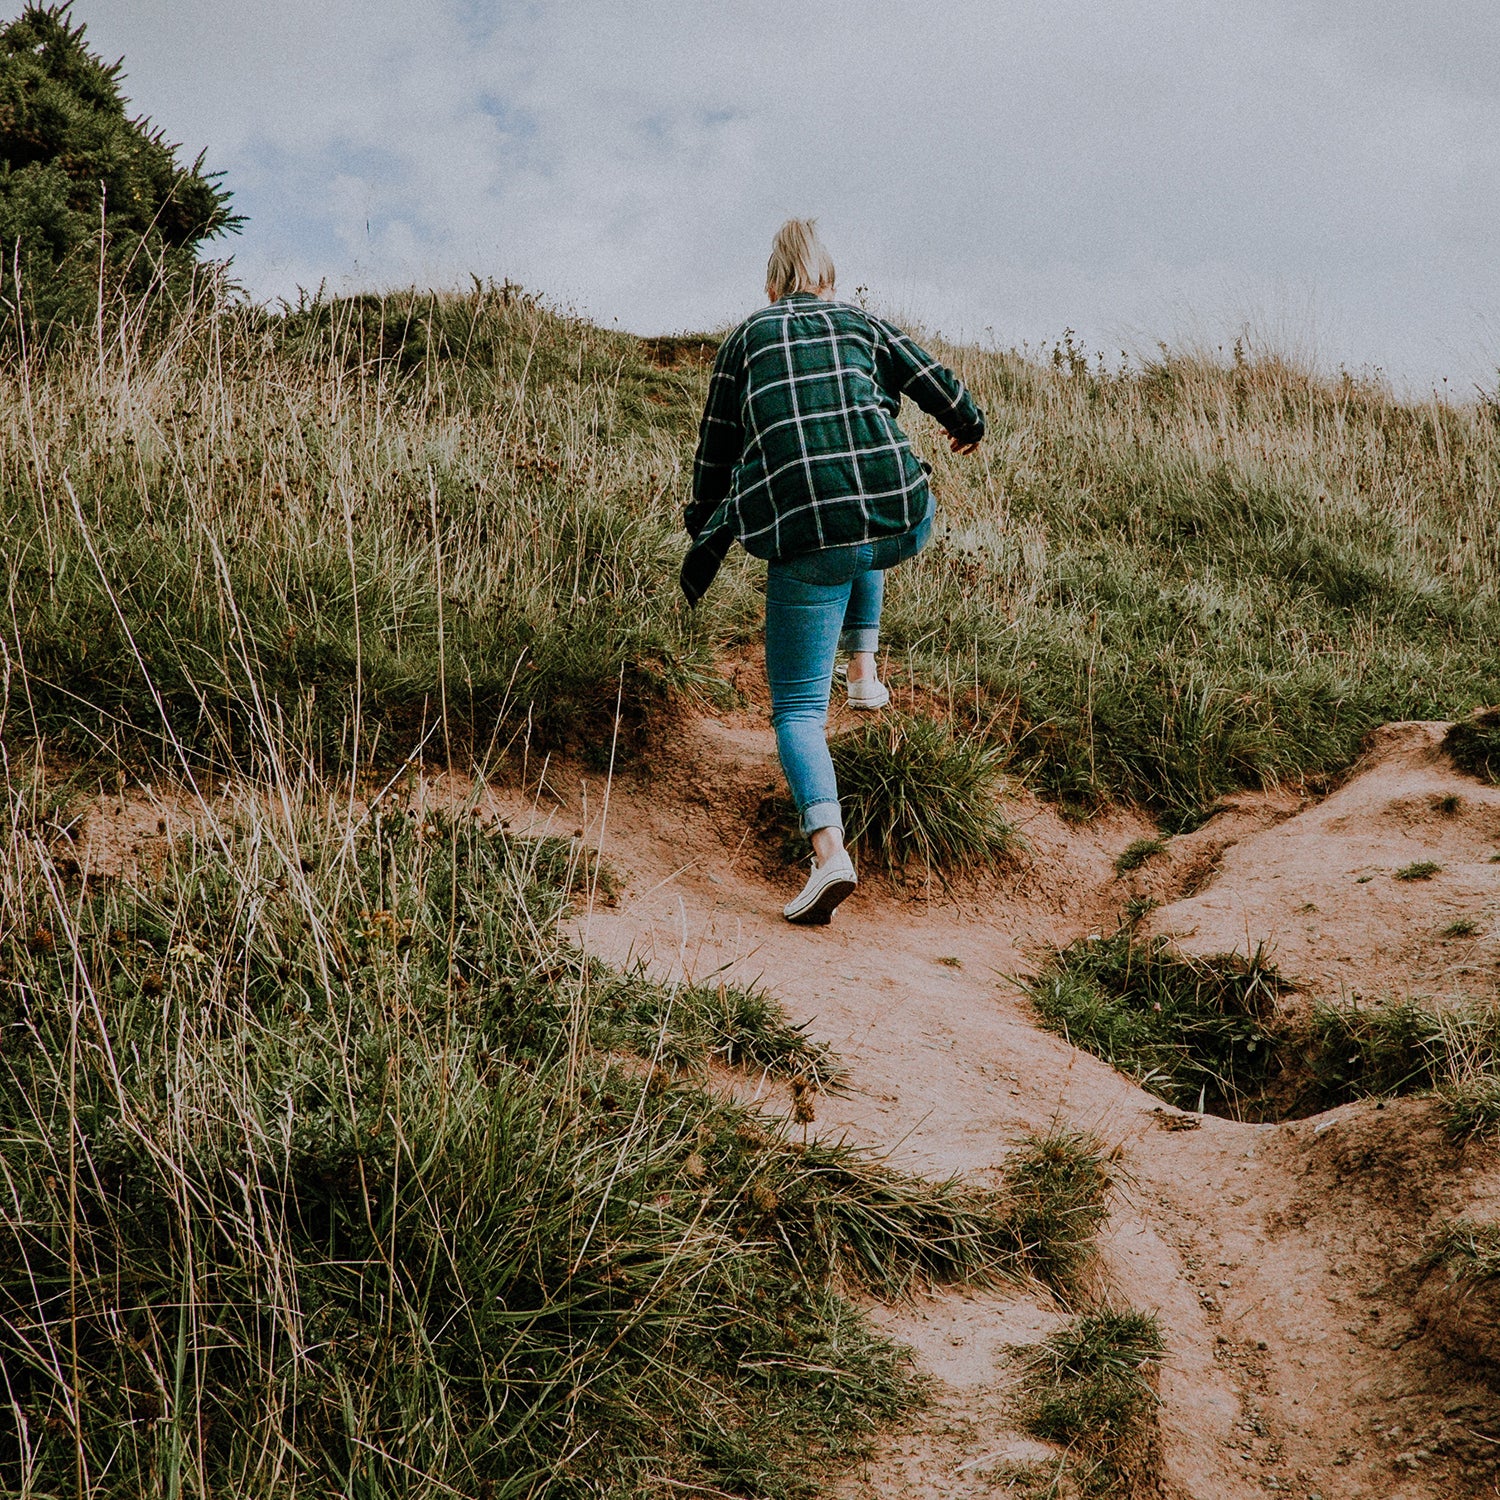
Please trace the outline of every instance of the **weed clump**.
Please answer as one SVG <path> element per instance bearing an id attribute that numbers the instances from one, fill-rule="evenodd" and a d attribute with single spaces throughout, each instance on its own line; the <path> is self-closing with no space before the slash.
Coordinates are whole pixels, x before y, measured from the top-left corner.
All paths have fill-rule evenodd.
<path id="1" fill-rule="evenodd" d="M 1275 1001 L 1286 985 L 1262 956 L 1192 959 L 1173 953 L 1165 939 L 1136 943 L 1127 927 L 1108 939 L 1079 941 L 1059 951 L 1026 988 L 1044 1024 L 1106 1061 L 1170 1104 L 1247 1120 L 1300 1117 L 1355 1098 L 1438 1090 L 1455 1135 L 1489 1132 L 1500 1116 L 1500 1010 L 1488 1005 L 1435 1008 L 1413 999 L 1314 1005 L 1305 1017 L 1281 1016 Z"/>
<path id="2" fill-rule="evenodd" d="M 845 812 L 849 842 L 877 851 L 891 874 L 900 874 L 912 863 L 938 875 L 974 870 L 1013 854 L 1021 845 L 1020 836 L 998 806 L 1004 770 L 1001 750 L 970 735 L 956 734 L 929 718 L 893 716 L 831 739 L 829 744 Z"/>
<path id="3" fill-rule="evenodd" d="M 1500 1277 L 1500 1223 L 1461 1218 L 1442 1225 L 1428 1254 L 1428 1263 L 1445 1266 L 1454 1276 L 1473 1281 L 1491 1280 Z"/>
<path id="4" fill-rule="evenodd" d="M 1449 1132 L 1457 1141 L 1471 1138 L 1500 1139 L 1500 1077 L 1493 1073 L 1479 1073 L 1466 1077 L 1460 1077 L 1440 1087 L 1439 1095 L 1444 1104 Z"/>
<path id="5" fill-rule="evenodd" d="M 1073 1291 L 1093 1252 L 1094 1236 L 1107 1215 L 1105 1196 L 1110 1184 L 1103 1144 L 1093 1135 L 1059 1129 L 1029 1138 L 1007 1163 L 1005 1220 L 1007 1236 L 1014 1252 L 1021 1256 L 1031 1273 L 1057 1291 Z"/>
<path id="6" fill-rule="evenodd" d="M 802 1079 L 817 1088 L 838 1087 L 847 1072 L 828 1047 L 807 1037 L 805 1027 L 790 1022 L 780 1001 L 758 986 L 728 984 L 676 986 L 653 981 L 642 970 L 621 975 L 596 962 L 590 968 L 593 1003 L 591 1036 L 596 1046 L 627 1050 L 677 1068 L 699 1067 L 710 1062 L 767 1073 L 771 1076 Z"/>
<path id="7" fill-rule="evenodd" d="M 1446 733 L 1443 745 L 1460 770 L 1490 784 L 1500 784 L 1500 706 L 1481 710 L 1468 719 L 1454 723 Z"/>
<path id="8" fill-rule="evenodd" d="M 1042 1344 L 1031 1361 L 1021 1413 L 1026 1431 L 1070 1450 L 1072 1480 L 1083 1496 L 1116 1496 L 1152 1472 L 1158 1448 L 1156 1376 L 1165 1347 L 1157 1318 L 1139 1311 L 1107 1309 L 1079 1316 Z"/>
<path id="9" fill-rule="evenodd" d="M 1443 867 L 1441 863 L 1430 860 L 1420 860 L 1407 865 L 1394 872 L 1394 879 L 1405 882 L 1417 882 L 1431 879 L 1442 871 Z"/>

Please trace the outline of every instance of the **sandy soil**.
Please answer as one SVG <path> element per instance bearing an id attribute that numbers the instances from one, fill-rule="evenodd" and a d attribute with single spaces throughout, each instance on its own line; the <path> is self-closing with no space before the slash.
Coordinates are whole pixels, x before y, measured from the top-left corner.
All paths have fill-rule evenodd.
<path id="1" fill-rule="evenodd" d="M 1380 996 L 1494 997 L 1500 953 L 1500 791 L 1459 774 L 1440 748 L 1443 724 L 1412 723 L 1388 725 L 1377 734 L 1362 763 L 1342 787 L 1320 803 L 1301 810 L 1274 825 L 1244 833 L 1217 854 L 1211 884 L 1152 913 L 1143 930 L 1168 935 L 1179 949 L 1201 955 L 1236 952 L 1248 955 L 1258 946 L 1305 995 L 1331 1001 Z M 1169 870 L 1186 864 L 1193 839 L 1174 840 L 1163 863 Z M 1424 880 L 1399 880 L 1396 873 L 1425 862 L 1438 868 Z M 1213 841 L 1217 817 L 1195 839 Z M 1141 886 L 1164 877 L 1151 871 Z"/>
<path id="2" fill-rule="evenodd" d="M 1500 1156 L 1447 1141 L 1428 1101 L 1363 1102 L 1290 1124 L 1248 1125 L 1207 1117 L 1194 1129 L 1107 1066 L 1040 1029 L 1016 983 L 1051 945 L 1113 927 L 1130 896 L 1155 895 L 1154 928 L 1195 953 L 1265 947 L 1308 993 L 1495 993 L 1500 792 L 1457 775 L 1435 750 L 1438 726 L 1393 726 L 1340 791 L 1313 807 L 1286 796 L 1243 797 L 1128 878 L 1114 875 L 1114 856 L 1151 829 L 1137 814 L 1116 813 L 1076 828 L 1024 794 L 1014 804 L 1032 853 L 1010 873 L 947 892 L 866 881 L 826 929 L 791 928 L 778 915 L 801 875 L 776 864 L 755 817 L 780 786 L 770 733 L 753 711 L 691 724 L 641 773 L 604 780 L 554 767 L 545 796 L 492 790 L 487 797 L 519 830 L 586 831 L 627 881 L 620 903 L 579 916 L 579 937 L 600 956 L 698 980 L 720 972 L 768 986 L 849 1064 L 853 1088 L 819 1100 L 819 1129 L 875 1145 L 901 1167 L 986 1178 L 1026 1134 L 1058 1122 L 1096 1132 L 1115 1150 L 1117 1178 L 1101 1268 L 1116 1297 L 1160 1316 L 1170 1352 L 1161 1375 L 1162 1494 L 1204 1500 L 1279 1493 L 1326 1500 L 1430 1500 L 1500 1493 L 1500 1414 L 1483 1326 L 1420 1266 L 1430 1228 L 1462 1212 L 1500 1213 Z M 1007 1424 L 1018 1350 L 1046 1336 L 1064 1314 L 1043 1295 L 949 1291 L 876 1313 L 933 1377 L 934 1403 L 838 1490 L 853 1500 L 1004 1494 L 1017 1466 L 1058 1457 Z M 78 834 L 80 863 L 94 869 L 144 850 L 186 804 L 162 794 L 145 810 L 101 796 Z M 1421 858 L 1443 865 L 1431 881 L 1395 882 L 1392 871 Z M 1441 933 L 1462 916 L 1478 924 L 1462 943 Z"/>

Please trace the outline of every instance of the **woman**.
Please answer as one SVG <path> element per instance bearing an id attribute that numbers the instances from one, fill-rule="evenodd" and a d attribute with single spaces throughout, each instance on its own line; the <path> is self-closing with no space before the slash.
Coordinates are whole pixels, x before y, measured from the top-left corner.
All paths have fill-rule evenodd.
<path id="1" fill-rule="evenodd" d="M 984 418 L 957 377 L 889 323 L 834 298 L 835 268 L 811 220 L 790 220 L 775 234 L 767 274 L 768 306 L 752 314 L 725 339 L 716 358 L 701 426 L 686 526 L 694 541 L 682 569 L 682 587 L 692 603 L 702 595 L 734 540 L 769 563 L 766 592 L 766 660 L 779 758 L 814 853 L 813 870 L 803 890 L 782 911 L 789 922 L 822 925 L 858 883 L 844 842 L 838 791 L 824 732 L 837 650 L 848 651 L 847 688 L 850 707 L 879 710 L 890 699 L 875 662 L 885 570 L 918 553 L 930 537 L 933 509 L 927 466 L 916 458 L 896 421 L 903 394 L 943 424 L 954 452 L 972 453 L 984 434 Z"/>

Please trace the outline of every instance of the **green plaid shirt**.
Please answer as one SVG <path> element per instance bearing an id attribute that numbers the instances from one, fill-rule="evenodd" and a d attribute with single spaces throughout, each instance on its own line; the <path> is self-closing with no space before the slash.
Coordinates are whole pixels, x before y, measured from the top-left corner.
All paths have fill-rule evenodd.
<path id="1" fill-rule="evenodd" d="M 735 539 L 755 556 L 774 560 L 903 533 L 923 520 L 930 502 L 927 471 L 895 421 L 905 394 L 962 442 L 977 441 L 984 434 L 984 418 L 958 378 L 896 327 L 855 307 L 795 292 L 747 317 L 722 343 L 712 372 L 695 461 L 692 502 L 685 511 L 686 528 L 695 540 L 682 567 L 681 584 L 691 602 L 702 596 Z"/>

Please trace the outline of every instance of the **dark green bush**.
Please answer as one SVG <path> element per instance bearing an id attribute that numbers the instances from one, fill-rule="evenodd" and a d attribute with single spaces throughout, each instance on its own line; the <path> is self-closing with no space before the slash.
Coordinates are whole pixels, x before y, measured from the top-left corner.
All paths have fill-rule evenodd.
<path id="1" fill-rule="evenodd" d="M 181 300 L 192 286 L 200 244 L 240 225 L 229 209 L 229 194 L 198 160 L 186 168 L 177 161 L 176 152 L 146 120 L 129 118 L 119 86 L 122 64 L 105 65 L 86 49 L 84 26 L 70 24 L 68 5 L 31 5 L 0 29 L 0 292 L 7 307 L 19 307 L 33 341 L 55 326 L 94 321 L 101 295 L 113 306 L 116 291 L 132 297 L 157 289 Z M 19 331 L 13 317 L 6 318 L 3 331 L 13 340 Z M 100 285 L 102 218 L 104 285 Z"/>

